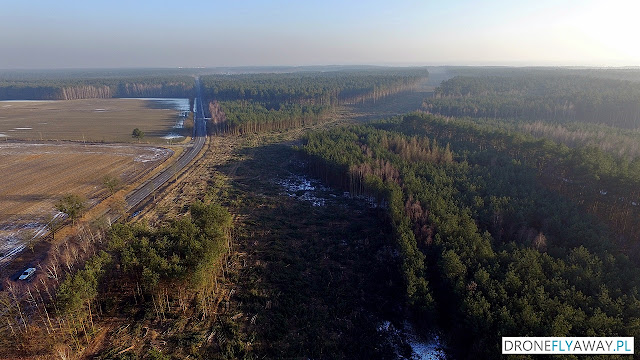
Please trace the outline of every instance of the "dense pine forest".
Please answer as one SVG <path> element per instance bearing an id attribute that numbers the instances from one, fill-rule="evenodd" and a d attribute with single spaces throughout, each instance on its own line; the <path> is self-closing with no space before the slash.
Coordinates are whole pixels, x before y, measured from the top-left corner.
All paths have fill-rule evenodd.
<path id="1" fill-rule="evenodd" d="M 456 357 L 489 358 L 500 354 L 500 336 L 637 336 L 640 316 L 638 249 L 637 208 L 630 201 L 638 198 L 639 168 L 613 162 L 609 157 L 594 149 L 571 149 L 546 141 L 431 115 L 411 114 L 390 121 L 308 134 L 303 150 L 308 156 L 310 169 L 316 175 L 356 196 L 370 197 L 387 210 L 393 226 L 406 286 L 406 298 L 418 322 L 427 328 L 434 322 L 446 329 L 452 342 L 459 344 Z"/>
<path id="2" fill-rule="evenodd" d="M 623 80 L 601 79 L 577 76 L 553 76 L 523 75 L 525 76 L 501 77 L 497 76 L 485 77 L 458 76 L 444 82 L 437 88 L 433 99 L 428 99 L 425 105 L 426 109 L 432 112 L 450 116 L 460 116 L 506 118 L 529 120 L 543 119 L 558 122 L 572 121 L 604 124 L 618 127 L 634 129 L 640 127 L 640 106 L 637 101 L 640 96 L 640 84 Z"/>
<path id="3" fill-rule="evenodd" d="M 369 99 L 376 99 L 392 93 L 413 89 L 419 81 L 424 80 L 428 77 L 428 71 L 424 68 L 413 68 L 399 69 L 388 68 L 379 70 L 339 71 L 317 72 L 300 72 L 284 74 L 252 74 L 230 75 L 212 75 L 203 77 L 204 96 L 220 101 L 235 100 L 251 100 L 270 104 L 287 103 L 330 105 L 359 102 Z"/>
<path id="4" fill-rule="evenodd" d="M 302 72 L 278 74 L 209 75 L 201 78 L 204 96 L 209 102 L 208 110 L 214 126 L 210 130 L 217 132 L 227 132 L 235 134 L 278 130 L 315 124 L 328 120 L 326 114 L 336 106 L 377 100 L 392 94 L 413 90 L 420 83 L 427 79 L 428 71 L 424 68 L 381 69 L 351 70 L 319 72 Z"/>

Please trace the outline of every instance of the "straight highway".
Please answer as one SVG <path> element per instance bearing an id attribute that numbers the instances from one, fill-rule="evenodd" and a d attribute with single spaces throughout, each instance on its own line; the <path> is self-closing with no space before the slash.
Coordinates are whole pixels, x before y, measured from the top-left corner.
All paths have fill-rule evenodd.
<path id="1" fill-rule="evenodd" d="M 186 150 L 176 162 L 151 179 L 147 180 L 145 184 L 140 187 L 129 194 L 126 198 L 128 209 L 132 209 L 138 205 L 160 187 L 171 179 L 175 175 L 181 172 L 200 152 L 206 140 L 206 123 L 204 117 L 204 113 L 199 80 L 196 77 L 195 84 L 197 94 L 194 103 L 194 139 L 191 146 Z"/>

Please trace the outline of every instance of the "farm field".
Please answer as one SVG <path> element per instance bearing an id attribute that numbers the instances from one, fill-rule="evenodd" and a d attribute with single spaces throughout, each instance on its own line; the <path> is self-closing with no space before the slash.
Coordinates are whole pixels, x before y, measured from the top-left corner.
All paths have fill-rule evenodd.
<path id="1" fill-rule="evenodd" d="M 133 128 L 138 128 L 145 133 L 142 143 L 165 144 L 170 141 L 168 135 L 185 135 L 190 132 L 189 123 L 184 130 L 175 128 L 182 123 L 181 113 L 189 108 L 188 99 L 165 99 L 161 100 L 139 99 L 85 99 L 83 100 L 55 101 L 0 101 L 0 140 L 62 140 L 104 142 L 139 142 L 131 136 Z"/>
<path id="2" fill-rule="evenodd" d="M 120 178 L 123 184 L 131 182 L 160 164 L 172 154 L 171 150 L 157 147 L 126 145 L 85 145 L 77 143 L 32 143 L 0 143 L 0 254 L 8 251 L 24 240 L 25 234 L 35 234 L 43 228 L 46 218 L 55 214 L 54 204 L 63 194 L 76 193 L 84 195 L 92 206 L 108 194 L 102 182 L 103 178 L 107 175 Z"/>

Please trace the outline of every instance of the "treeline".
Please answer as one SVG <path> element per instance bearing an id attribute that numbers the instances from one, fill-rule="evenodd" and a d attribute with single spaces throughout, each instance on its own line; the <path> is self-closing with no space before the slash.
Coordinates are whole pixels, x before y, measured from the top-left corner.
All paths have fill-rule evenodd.
<path id="1" fill-rule="evenodd" d="M 419 81 L 426 79 L 428 75 L 426 68 L 383 68 L 385 69 L 317 72 L 308 72 L 265 74 L 219 75 L 202 76 L 203 96 L 208 99 L 220 101 L 249 100 L 270 104 L 311 104 L 323 106 L 329 106 L 373 100 L 401 91 L 413 89 Z"/>
<path id="2" fill-rule="evenodd" d="M 433 98 L 426 99 L 424 105 L 425 111 L 448 116 L 468 116 L 476 118 L 503 118 L 527 120 L 540 120 L 556 122 L 583 122 L 607 125 L 620 128 L 635 129 L 640 127 L 640 85 L 636 82 L 598 77 L 568 75 L 563 72 L 556 73 L 548 71 L 542 72 L 519 71 L 513 70 L 508 75 L 492 76 L 483 75 L 469 76 L 457 76 L 442 83 L 436 90 Z M 593 76 L 591 72 L 584 73 Z"/>
<path id="3" fill-rule="evenodd" d="M 48 264 L 45 269 L 50 280 L 32 284 L 23 289 L 28 295 L 25 300 L 20 298 L 18 289 L 11 289 L 12 298 L 0 298 L 5 306 L 2 316 L 8 328 L 3 329 L 7 338 L 11 335 L 15 349 L 5 349 L 5 354 L 14 351 L 22 355 L 52 353 L 64 356 L 81 353 L 98 331 L 98 322 L 109 318 L 120 319 L 124 315 L 131 319 L 139 319 L 140 314 L 146 318 L 160 321 L 186 314 L 205 320 L 215 314 L 221 299 L 218 283 L 226 257 L 230 253 L 232 220 L 228 210 L 218 205 L 198 202 L 191 205 L 189 215 L 154 229 L 145 224 L 114 224 L 107 233 L 105 242 L 99 242 L 102 238 L 94 238 L 95 231 L 88 230 L 94 240 L 86 242 L 85 252 L 94 252 L 81 268 L 76 270 L 72 264 L 67 263 L 68 274 L 55 262 Z M 77 255 L 79 249 L 67 246 Z"/>
<path id="4" fill-rule="evenodd" d="M 622 129 L 604 125 L 571 123 L 567 124 L 555 124 L 542 121 L 537 121 L 533 122 L 517 122 L 509 124 L 508 122 L 502 122 L 504 128 L 512 128 L 517 131 L 531 135 L 538 138 L 547 138 L 566 145 L 570 147 L 583 146 L 587 146 L 596 147 L 610 154 L 632 160 L 640 156 L 640 129 Z"/>
<path id="5" fill-rule="evenodd" d="M 472 122 L 481 127 L 487 127 L 499 128 L 508 132 L 517 132 L 533 136 L 540 139 L 548 139 L 572 148 L 577 147 L 592 147 L 597 148 L 615 157 L 619 157 L 631 161 L 640 156 L 640 129 L 626 129 L 600 124 L 571 122 L 559 123 L 542 120 L 526 121 L 515 119 L 476 118 L 466 117 L 457 119 L 463 122 Z"/>
<path id="6" fill-rule="evenodd" d="M 611 79 L 631 81 L 640 81 L 640 68 L 579 68 L 557 67 L 518 67 L 490 66 L 476 67 L 454 66 L 448 66 L 439 68 L 451 77 L 460 76 L 483 77 L 487 76 L 508 77 L 526 76 L 537 77 L 583 77 L 601 79 Z"/>
<path id="7" fill-rule="evenodd" d="M 559 177 L 553 184 L 564 183 L 570 196 L 583 192 L 583 199 L 603 197 L 596 186 L 602 178 L 611 185 L 637 180 L 636 175 L 623 175 L 603 154 L 591 149 L 572 149 L 516 134 L 479 128 L 473 124 L 421 114 L 411 114 L 385 123 L 339 129 L 307 135 L 303 149 L 308 156 L 310 169 L 319 176 L 354 193 L 369 196 L 388 209 L 403 266 L 407 300 L 422 325 L 428 330 L 432 321 L 438 322 L 455 341 L 458 358 L 490 358 L 499 356 L 501 336 L 640 336 L 640 300 L 638 296 L 640 268 L 623 253 L 625 248 L 604 221 L 584 211 L 585 204 L 566 200 L 563 190 L 545 181 Z"/>
<path id="8" fill-rule="evenodd" d="M 211 122 L 214 125 L 209 127 L 209 131 L 215 133 L 225 133 L 237 135 L 247 133 L 257 133 L 269 131 L 280 131 L 288 129 L 317 124 L 323 120 L 328 108 L 323 106 L 311 105 L 289 104 L 278 104 L 276 107 L 270 108 L 265 107 L 262 103 L 247 101 L 227 101 L 223 102 L 211 102 L 209 108 L 212 118 Z"/>
<path id="9" fill-rule="evenodd" d="M 199 79 L 203 88 L 203 95 L 208 102 L 208 109 L 211 119 L 210 132 L 238 134 L 251 132 L 278 131 L 312 125 L 328 120 L 328 115 L 334 107 L 343 104 L 379 99 L 391 94 L 412 89 L 429 75 L 425 68 L 412 68 L 400 69 L 386 68 L 378 69 L 320 72 L 308 72 L 269 74 L 218 75 L 203 76 Z"/>
<path id="10" fill-rule="evenodd" d="M 91 78 L 46 79 L 0 80 L 0 100 L 69 100 L 95 98 L 160 97 L 193 98 L 195 93 L 193 77 L 175 75 L 169 76 L 119 77 Z"/>

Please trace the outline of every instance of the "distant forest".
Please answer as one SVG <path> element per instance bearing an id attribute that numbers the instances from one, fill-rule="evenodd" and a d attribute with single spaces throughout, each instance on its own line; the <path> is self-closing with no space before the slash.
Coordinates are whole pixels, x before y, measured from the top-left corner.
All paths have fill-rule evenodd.
<path id="1" fill-rule="evenodd" d="M 60 79 L 12 80 L 0 80 L 0 100 L 70 100 L 96 98 L 158 97 L 191 98 L 195 93 L 193 77 L 176 75 L 174 76 L 157 76 L 98 78 Z"/>
<path id="2" fill-rule="evenodd" d="M 191 98 L 195 96 L 194 77 L 203 75 L 204 96 L 211 100 L 251 100 L 274 103 L 315 103 L 323 105 L 357 101 L 380 97 L 393 92 L 410 89 L 416 81 L 427 76 L 426 68 L 393 68 L 356 66 L 334 67 L 323 67 L 223 68 L 201 69 L 131 69 L 0 71 L 0 100 L 68 100 L 93 98 L 140 97 L 170 97 Z"/>
<path id="3" fill-rule="evenodd" d="M 201 77 L 204 98 L 210 104 L 208 109 L 214 125 L 212 131 L 236 133 L 269 131 L 314 124 L 325 120 L 327 112 L 339 105 L 359 103 L 378 100 L 386 96 L 415 89 L 418 84 L 428 78 L 428 71 L 424 68 L 387 68 L 343 71 L 315 72 L 302 72 L 279 74 L 212 75 Z"/>
<path id="4" fill-rule="evenodd" d="M 457 76 L 444 82 L 435 90 L 434 97 L 426 100 L 424 106 L 427 111 L 448 116 L 483 118 L 499 118 L 554 121 L 559 123 L 574 122 L 601 124 L 629 129 L 636 129 L 640 127 L 640 83 L 634 81 L 622 80 L 616 74 L 623 75 L 616 72 L 609 76 L 594 70 L 577 73 L 566 71 L 553 72 L 548 70 L 543 72 L 533 71 L 524 71 L 488 76 Z M 634 72 L 630 78 L 639 79 L 638 72 Z"/>

